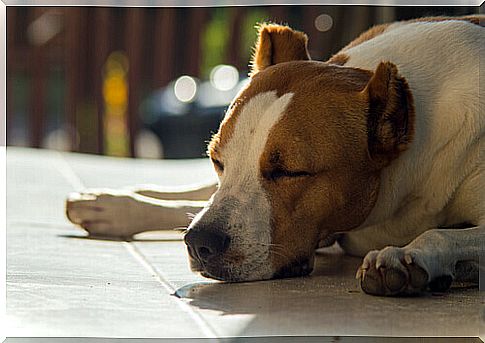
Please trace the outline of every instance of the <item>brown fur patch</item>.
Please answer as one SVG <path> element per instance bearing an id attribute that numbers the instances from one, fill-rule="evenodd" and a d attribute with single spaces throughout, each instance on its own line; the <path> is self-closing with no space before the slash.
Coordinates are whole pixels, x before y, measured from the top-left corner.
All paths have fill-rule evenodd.
<path id="1" fill-rule="evenodd" d="M 342 52 L 339 53 L 334 55 L 326 62 L 333 64 L 335 64 L 341 66 L 345 65 L 348 61 L 350 56 Z"/>
<path id="2" fill-rule="evenodd" d="M 414 135 L 414 117 L 415 115 L 413 99 L 406 80 L 400 76 L 396 66 L 389 62 L 381 62 L 378 66 L 373 76 L 366 87 L 365 91 L 369 97 L 368 134 L 368 144 L 370 153 L 375 162 L 380 161 L 379 168 L 381 168 L 388 164 L 402 152 L 407 149 Z"/>
<path id="3" fill-rule="evenodd" d="M 355 68 L 345 68 L 324 63 L 295 62 L 281 67 L 275 66 L 260 75 L 266 79 L 272 78 L 274 85 L 282 84 L 287 86 L 278 89 L 278 93 L 293 92 L 294 96 L 286 111 L 285 117 L 275 125 L 270 133 L 265 150 L 260 159 L 260 167 L 262 175 L 271 175 L 271 170 L 287 170 L 295 173 L 306 172 L 301 177 L 263 178 L 263 185 L 272 203 L 272 244 L 285 246 L 285 257 L 274 254 L 272 267 L 277 270 L 312 255 L 321 233 L 349 230 L 361 224 L 372 208 L 377 195 L 379 174 L 369 156 L 367 148 L 367 100 L 363 92 L 373 73 Z M 275 75 L 285 75 L 275 80 Z"/>

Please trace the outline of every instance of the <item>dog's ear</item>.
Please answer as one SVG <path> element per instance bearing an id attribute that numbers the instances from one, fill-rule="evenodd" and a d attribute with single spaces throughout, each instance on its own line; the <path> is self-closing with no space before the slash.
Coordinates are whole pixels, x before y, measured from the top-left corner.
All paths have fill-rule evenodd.
<path id="1" fill-rule="evenodd" d="M 388 164 L 402 152 L 407 149 L 413 137 L 414 131 L 414 107 L 412 94 L 405 79 L 399 75 L 396 65 L 389 62 L 381 62 L 363 91 L 368 99 L 368 116 L 367 120 L 368 136 L 368 146 L 370 155 L 373 161 L 375 161 L 378 167 L 382 167 Z"/>
<path id="2" fill-rule="evenodd" d="M 296 60 L 309 60 L 310 58 L 307 48 L 308 37 L 302 32 L 293 30 L 286 26 L 271 24 L 263 24 L 259 26 L 258 35 L 258 39 L 255 46 L 253 57 L 251 63 L 251 76 L 268 67 L 275 64 L 285 62 Z"/>

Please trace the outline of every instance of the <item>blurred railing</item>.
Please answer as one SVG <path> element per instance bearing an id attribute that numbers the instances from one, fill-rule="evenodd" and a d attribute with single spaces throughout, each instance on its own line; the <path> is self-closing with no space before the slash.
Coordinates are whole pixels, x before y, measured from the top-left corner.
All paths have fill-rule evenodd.
<path id="1" fill-rule="evenodd" d="M 189 75 L 201 78 L 207 77 L 208 69 L 219 63 L 229 64 L 246 72 L 252 43 L 256 39 L 254 25 L 258 22 L 269 21 L 288 24 L 307 33 L 310 37 L 309 50 L 314 59 L 326 59 L 363 31 L 374 24 L 425 15 L 474 13 L 478 9 L 463 7 L 404 8 L 353 6 L 268 6 L 264 7 L 201 8 L 126 8 L 82 7 L 7 7 L 7 144 L 37 147 L 54 147 L 74 151 L 102 154 L 136 156 L 135 140 L 141 127 L 139 110 L 142 99 L 151 91 L 163 87 L 180 75 Z"/>

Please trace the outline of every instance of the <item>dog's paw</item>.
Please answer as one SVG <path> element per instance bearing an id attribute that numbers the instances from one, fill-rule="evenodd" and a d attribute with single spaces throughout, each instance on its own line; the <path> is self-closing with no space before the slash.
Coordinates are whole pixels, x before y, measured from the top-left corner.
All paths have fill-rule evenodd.
<path id="1" fill-rule="evenodd" d="M 362 264 L 358 269 L 356 277 L 360 282 L 361 289 L 367 294 L 385 296 L 403 295 L 418 294 L 428 289 L 442 291 L 446 290 L 450 285 L 452 280 L 451 276 L 445 276 L 431 280 L 422 255 L 420 250 L 414 249 L 394 247 L 387 247 L 379 251 L 375 250 L 371 251 L 366 255 Z"/>
<path id="2" fill-rule="evenodd" d="M 118 238 L 128 239 L 135 234 L 141 231 L 137 224 L 137 217 L 133 215 L 134 209 L 138 204 L 129 191 L 119 191 L 103 189 L 94 189 L 81 192 L 70 193 L 66 201 L 66 217 L 73 223 L 78 225 L 84 229 L 92 236 Z"/>

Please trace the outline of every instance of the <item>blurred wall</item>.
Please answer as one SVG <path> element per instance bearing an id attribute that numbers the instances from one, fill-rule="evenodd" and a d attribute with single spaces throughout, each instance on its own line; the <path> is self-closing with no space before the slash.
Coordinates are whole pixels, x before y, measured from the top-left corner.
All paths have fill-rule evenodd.
<path id="1" fill-rule="evenodd" d="M 245 73 L 256 33 L 255 23 L 267 21 L 288 24 L 294 28 L 305 31 L 310 36 L 309 49 L 313 59 L 325 60 L 362 32 L 373 25 L 385 22 L 430 15 L 456 15 L 477 13 L 479 8 L 461 7 L 385 7 L 353 6 L 280 6 L 205 8 L 115 8 L 93 7 L 9 7 L 7 9 L 7 145 L 54 148 L 81 152 L 127 156 L 136 156 L 135 142 L 141 127 L 139 110 L 142 100 L 154 90 L 165 86 L 180 75 L 189 75 L 204 79 L 216 64 L 231 64 Z"/>

